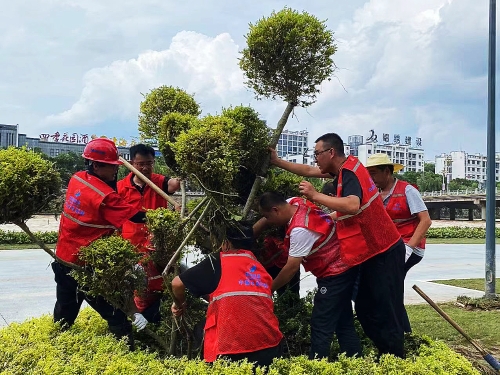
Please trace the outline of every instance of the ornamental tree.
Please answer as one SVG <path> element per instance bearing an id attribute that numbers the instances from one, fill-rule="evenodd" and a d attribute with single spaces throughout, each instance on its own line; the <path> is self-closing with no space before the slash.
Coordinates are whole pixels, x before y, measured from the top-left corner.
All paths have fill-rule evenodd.
<path id="1" fill-rule="evenodd" d="M 267 98 L 272 99 L 280 98 L 286 102 L 287 106 L 277 125 L 270 143 L 270 147 L 275 147 L 290 115 L 296 106 L 307 107 L 314 103 L 320 90 L 319 86 L 325 79 L 329 79 L 336 68 L 331 56 L 337 51 L 334 42 L 333 32 L 327 29 L 325 21 L 321 21 L 314 16 L 304 12 L 300 13 L 289 8 L 285 8 L 278 12 L 273 12 L 268 18 L 264 17 L 254 24 L 250 24 L 250 31 L 246 36 L 247 46 L 242 52 L 240 66 L 246 77 L 246 85 L 254 91 L 257 99 Z M 243 216 L 247 215 L 261 184 L 261 179 L 256 179 L 250 196 L 244 209 Z M 260 176 L 265 176 L 268 168 L 269 157 L 262 165 Z"/>
<path id="2" fill-rule="evenodd" d="M 159 124 L 165 116 L 171 113 L 176 113 L 190 115 L 197 117 L 201 112 L 198 104 L 193 97 L 180 88 L 171 86 L 160 86 L 143 95 L 144 99 L 140 104 L 139 125 L 139 131 L 142 138 L 155 141 L 158 136 Z"/>

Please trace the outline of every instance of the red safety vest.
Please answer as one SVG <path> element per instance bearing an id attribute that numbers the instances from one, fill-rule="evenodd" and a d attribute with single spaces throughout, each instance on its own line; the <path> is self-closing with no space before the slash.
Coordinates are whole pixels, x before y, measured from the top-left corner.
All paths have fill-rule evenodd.
<path id="1" fill-rule="evenodd" d="M 208 362 L 214 362 L 219 355 L 249 353 L 276 346 L 281 342 L 283 336 L 279 329 L 278 320 L 273 311 L 274 307 L 271 293 L 272 281 L 271 277 L 250 251 L 242 250 L 221 253 L 221 278 L 216 290 L 210 294 L 205 327 L 204 350 L 204 359 Z"/>
<path id="2" fill-rule="evenodd" d="M 63 260 L 68 262 L 81 264 L 82 262 L 78 260 L 78 253 L 80 248 L 89 245 L 95 240 L 107 235 L 111 235 L 117 229 L 104 220 L 100 211 L 102 202 L 106 196 L 114 192 L 111 187 L 97 177 L 89 174 L 85 170 L 74 174 L 70 180 L 66 194 L 63 211 L 60 220 L 58 240 L 56 246 L 56 255 Z"/>
<path id="3" fill-rule="evenodd" d="M 393 222 L 394 222 L 403 240 L 406 244 L 411 239 L 419 223 L 418 215 L 412 215 L 406 199 L 406 188 L 410 183 L 396 179 L 394 188 L 392 194 L 389 198 L 386 209 Z M 426 240 L 425 238 L 416 246 L 422 249 L 425 249 Z"/>
<path id="4" fill-rule="evenodd" d="M 168 202 L 147 185 L 145 186 L 142 195 L 131 182 L 133 173 L 131 173 L 117 183 L 117 191 L 127 202 L 141 211 L 145 211 L 148 209 L 154 209 L 168 206 Z M 147 228 L 146 224 L 134 223 L 130 221 L 126 221 L 122 228 L 122 237 L 128 240 L 137 247 L 138 252 L 148 252 L 152 247 L 150 239 L 150 234 Z M 150 180 L 156 185 L 162 189 L 165 176 L 153 173 Z"/>
<path id="5" fill-rule="evenodd" d="M 142 293 L 135 292 L 134 301 L 137 308 L 141 313 L 148 307 L 159 299 L 161 298 L 163 290 L 163 279 L 160 271 L 159 271 L 151 260 L 144 265 L 147 277 L 147 285 L 146 290 Z"/>
<path id="6" fill-rule="evenodd" d="M 305 228 L 322 235 L 314 244 L 310 252 L 302 261 L 305 270 L 311 273 L 318 278 L 322 278 L 337 275 L 345 271 L 350 267 L 343 263 L 340 256 L 340 249 L 338 240 L 335 231 L 336 231 L 335 224 L 329 215 L 320 210 L 315 209 L 302 204 L 300 204 L 297 209 L 288 226 L 284 242 L 285 248 L 289 250 L 290 246 L 290 234 L 294 228 Z"/>
<path id="7" fill-rule="evenodd" d="M 283 240 L 273 237 L 266 237 L 264 240 L 262 255 L 263 261 L 263 265 L 267 268 L 274 266 L 282 268 L 286 265 L 288 258 L 288 248 L 284 245 Z M 319 210 L 319 208 L 313 203 L 305 198 L 293 197 L 288 203 L 292 205 L 297 205 L 302 204 L 315 209 Z"/>
<path id="8" fill-rule="evenodd" d="M 342 258 L 344 262 L 350 266 L 354 266 L 361 263 L 374 256 L 387 250 L 397 242 L 401 237 L 394 224 L 390 218 L 379 196 L 378 190 L 366 169 L 357 158 L 349 155 L 339 172 L 338 178 L 337 197 L 342 197 L 342 169 L 346 169 L 352 171 L 358 179 L 362 190 L 362 200 L 358 211 L 355 215 L 343 213 L 337 210 L 337 233 L 340 243 Z"/>

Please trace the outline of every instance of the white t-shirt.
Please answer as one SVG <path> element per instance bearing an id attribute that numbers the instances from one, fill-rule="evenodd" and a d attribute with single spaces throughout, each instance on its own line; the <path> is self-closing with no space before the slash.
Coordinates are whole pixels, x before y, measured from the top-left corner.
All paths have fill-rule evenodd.
<path id="1" fill-rule="evenodd" d="M 321 236 L 321 235 L 305 228 L 294 228 L 290 233 L 290 241 L 289 256 L 294 257 L 304 257 L 308 255 L 312 249 L 314 244 Z M 292 198 L 286 200 L 289 203 Z M 297 203 L 293 205 L 299 205 Z"/>

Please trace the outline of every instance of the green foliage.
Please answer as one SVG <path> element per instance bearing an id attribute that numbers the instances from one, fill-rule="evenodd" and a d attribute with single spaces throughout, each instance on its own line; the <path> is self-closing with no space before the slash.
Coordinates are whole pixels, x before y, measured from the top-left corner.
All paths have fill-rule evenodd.
<path id="1" fill-rule="evenodd" d="M 10 147 L 0 151 L 0 224 L 9 223 L 24 222 L 30 218 L 36 213 L 40 212 L 55 198 L 60 194 L 61 188 L 61 179 L 58 172 L 54 168 L 51 162 L 43 159 L 40 155 L 28 150 L 25 148 L 18 148 Z"/>
<path id="2" fill-rule="evenodd" d="M 0 230 L 0 244 L 33 244 L 33 242 L 29 236 L 25 232 L 7 231 Z M 33 234 L 38 238 L 44 243 L 49 244 L 53 244 L 57 242 L 58 236 L 58 232 L 55 231 L 51 232 L 34 232 Z"/>
<path id="3" fill-rule="evenodd" d="M 396 177 L 401 180 L 408 182 L 412 184 L 418 184 L 418 180 L 420 176 L 421 178 L 421 173 L 412 171 L 406 171 L 406 172 L 398 174 L 396 174 Z"/>
<path id="4" fill-rule="evenodd" d="M 424 163 L 424 172 L 435 173 L 435 163 Z"/>
<path id="5" fill-rule="evenodd" d="M 147 225 L 149 230 L 152 235 L 152 240 L 155 250 L 155 251 L 150 254 L 152 260 L 161 268 L 165 267 L 185 238 L 187 233 L 184 225 L 181 225 L 180 213 L 166 208 L 159 208 L 154 210 L 148 210 L 146 213 Z"/>
<path id="6" fill-rule="evenodd" d="M 442 189 L 442 175 L 431 173 L 433 172 L 425 172 L 419 175 L 417 179 L 417 184 L 421 192 L 428 191 L 438 191 Z"/>
<path id="7" fill-rule="evenodd" d="M 161 86 L 152 90 L 147 94 L 143 94 L 144 100 L 140 103 L 139 126 L 139 131 L 142 138 L 155 140 L 158 136 L 159 124 L 165 116 L 171 113 L 188 114 L 196 117 L 201 113 L 199 106 L 191 95 L 187 94 L 184 90 L 170 86 Z"/>
<path id="8" fill-rule="evenodd" d="M 146 276 L 144 271 L 136 266 L 142 258 L 142 254 L 136 252 L 135 247 L 128 241 L 119 236 L 111 236 L 96 240 L 86 247 L 82 247 L 79 251 L 79 257 L 85 264 L 84 271 L 72 270 L 71 274 L 77 281 L 80 287 L 91 295 L 103 297 L 112 305 L 128 314 L 132 312 L 133 297 L 135 290 L 143 290 L 146 284 L 145 280 Z"/>
<path id="9" fill-rule="evenodd" d="M 448 188 L 450 190 L 470 190 L 478 188 L 479 184 L 479 182 L 478 181 L 463 179 L 458 178 L 450 181 Z"/>
<path id="10" fill-rule="evenodd" d="M 307 106 L 315 102 L 316 96 L 319 91 L 319 86 L 325 79 L 329 79 L 334 70 L 332 55 L 337 51 L 334 42 L 333 32 L 326 29 L 326 23 L 305 12 L 300 13 L 289 8 L 285 8 L 278 12 L 273 12 L 270 17 L 260 19 L 256 24 L 250 24 L 250 31 L 246 36 L 247 46 L 242 52 L 240 67 L 244 72 L 247 79 L 246 84 L 256 92 L 257 96 L 274 99 L 278 97 L 289 103 L 302 106 Z"/>
<path id="11" fill-rule="evenodd" d="M 162 118 L 158 124 L 158 144 L 160 151 L 161 151 L 167 166 L 177 174 L 182 176 L 182 170 L 176 161 L 174 152 L 172 149 L 171 145 L 176 139 L 178 135 L 190 129 L 197 119 L 194 115 L 188 114 L 183 114 L 174 112 L 166 115 Z"/>
<path id="12" fill-rule="evenodd" d="M 59 172 L 62 180 L 63 186 L 67 186 L 72 175 L 79 171 L 85 170 L 85 162 L 82 156 L 74 152 L 69 152 L 67 153 L 62 153 L 52 158 L 49 158 L 49 160 L 53 161 L 55 169 Z"/>
<path id="13" fill-rule="evenodd" d="M 302 177 L 287 171 L 281 169 L 275 168 L 271 168 L 268 173 L 268 177 L 265 182 L 261 187 L 260 194 L 261 194 L 267 191 L 275 191 L 280 193 L 286 198 L 300 196 L 299 187 L 300 182 L 304 179 Z"/>
<path id="14" fill-rule="evenodd" d="M 52 324 L 52 317 L 47 315 L 42 317 L 29 320 L 21 324 L 14 323 L 0 330 L 0 373 L 7 375 L 28 374 L 40 374 L 63 375 L 72 374 L 133 375 L 200 374 L 235 375 L 252 374 L 252 367 L 249 363 L 218 361 L 213 365 L 197 360 L 177 359 L 173 358 L 161 359 L 157 354 L 139 350 L 129 352 L 125 343 L 118 341 L 107 333 L 106 323 L 92 309 L 84 309 L 77 319 L 75 325 L 66 331 L 61 331 L 58 325 Z M 357 358 L 346 358 L 341 356 L 337 362 L 311 361 L 304 356 L 277 360 L 270 366 L 269 375 L 302 374 L 348 374 L 371 375 L 394 374 L 431 375 L 439 374 L 480 375 L 464 357 L 454 352 L 442 342 L 435 342 L 425 339 L 412 341 L 415 347 L 405 360 L 385 355 L 378 361 L 373 357 Z M 256 374 L 263 374 L 259 368 Z"/>
<path id="15" fill-rule="evenodd" d="M 427 238 L 486 238 L 486 232 L 485 228 L 479 228 L 457 227 L 445 227 L 441 228 L 429 228 L 427 234 Z M 500 228 L 495 228 L 495 233 L 497 238 L 500 238 Z"/>

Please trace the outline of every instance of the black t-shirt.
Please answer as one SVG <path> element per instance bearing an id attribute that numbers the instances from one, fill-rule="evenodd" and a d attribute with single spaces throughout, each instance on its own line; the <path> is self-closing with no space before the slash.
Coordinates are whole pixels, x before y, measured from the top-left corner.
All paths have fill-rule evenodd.
<path id="1" fill-rule="evenodd" d="M 220 252 L 211 254 L 201 262 L 182 273 L 179 276 L 182 282 L 192 295 L 196 297 L 204 296 L 214 292 L 216 290 L 221 278 L 221 265 Z"/>
<path id="2" fill-rule="evenodd" d="M 351 195 L 359 197 L 361 203 L 363 194 L 362 193 L 362 189 L 359 181 L 355 173 L 350 170 L 346 169 L 342 169 L 341 174 L 342 172 L 342 197 L 346 197 Z M 334 187 L 335 193 L 337 190 L 338 180 L 335 175 L 331 174 L 334 178 L 332 181 Z"/>

